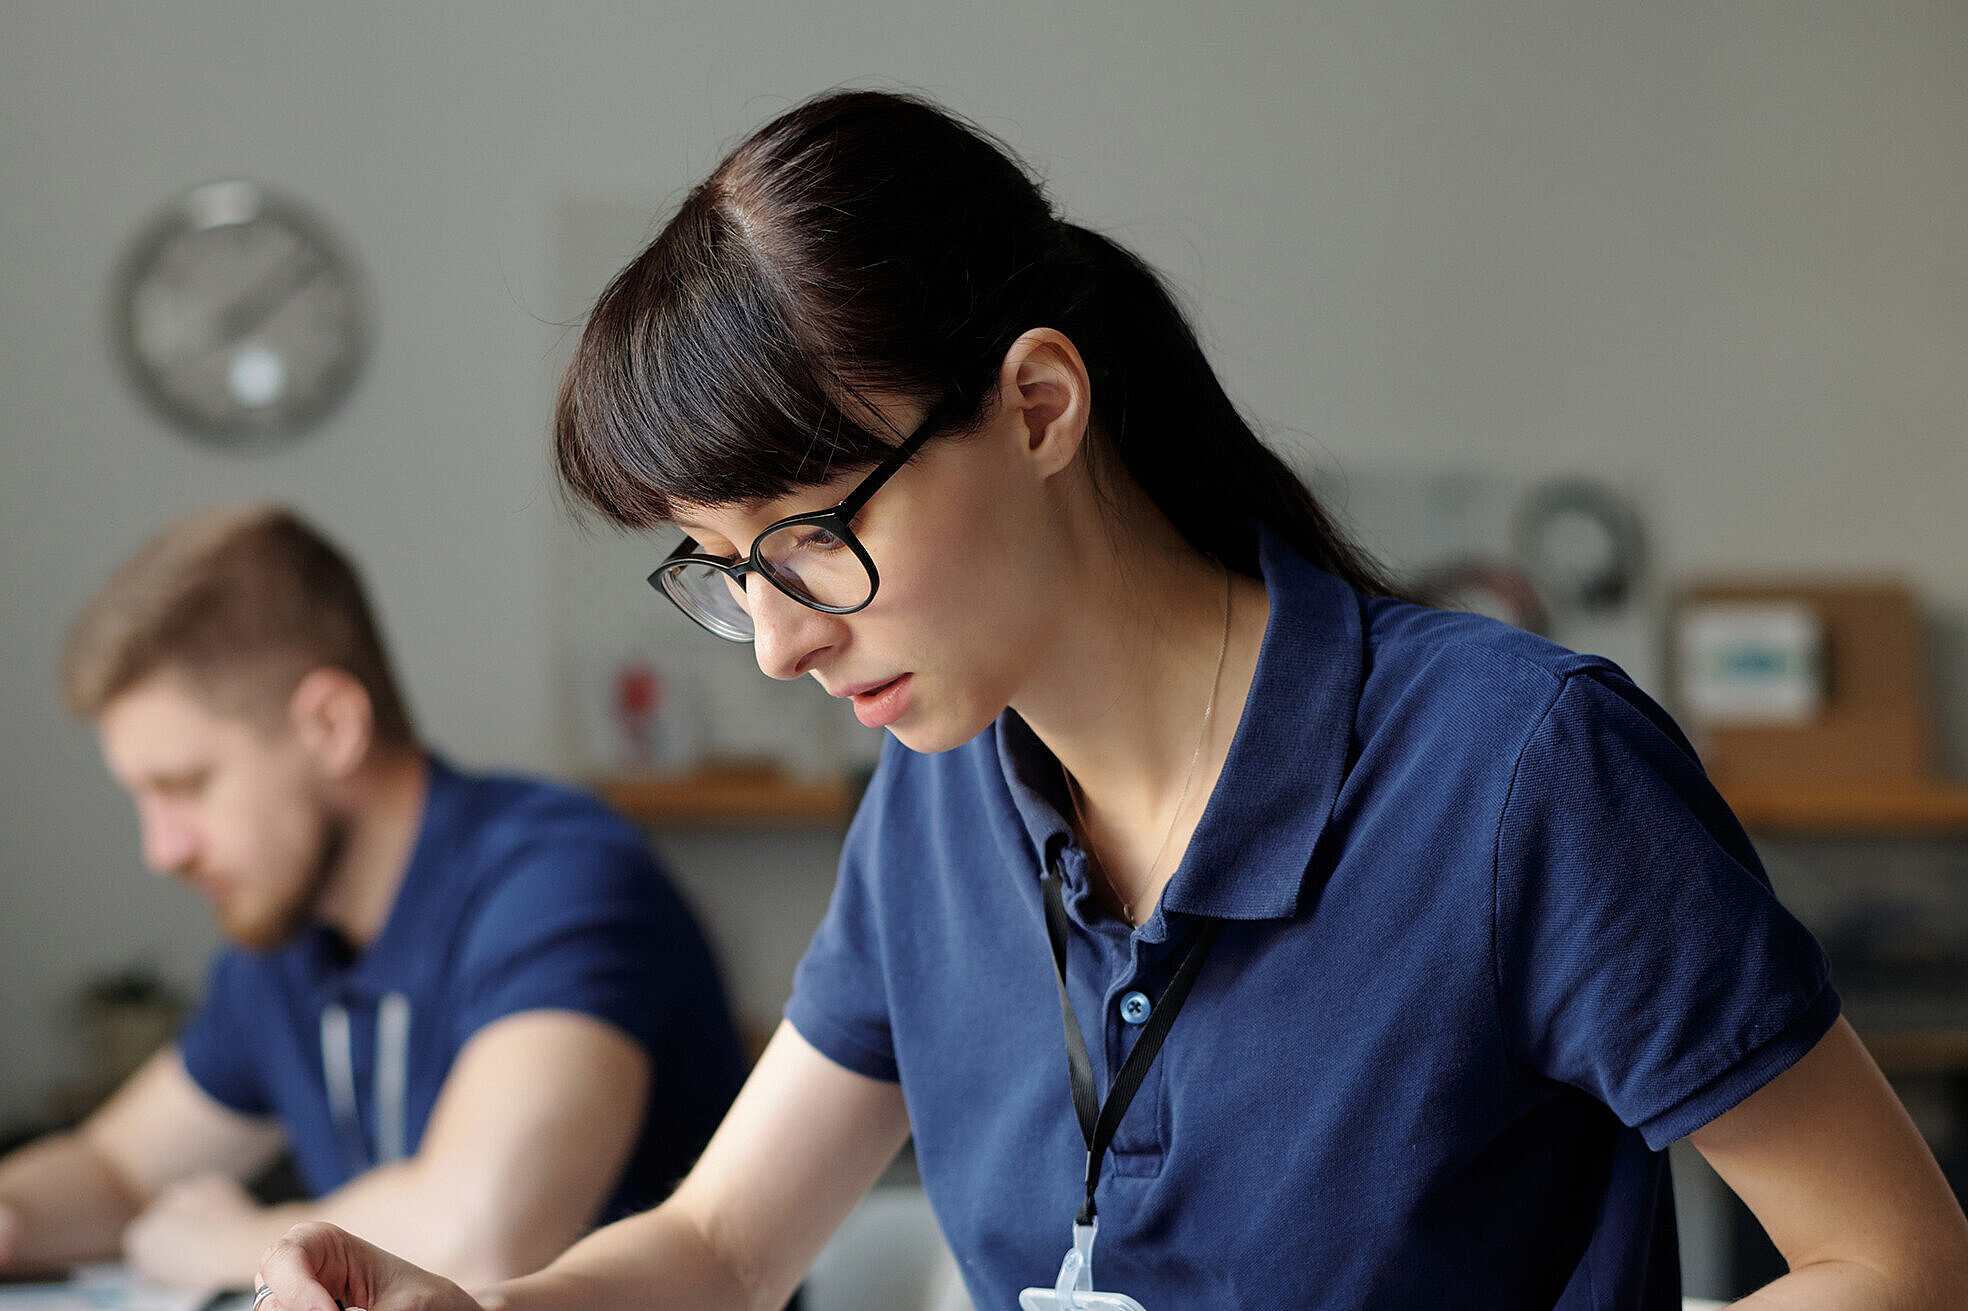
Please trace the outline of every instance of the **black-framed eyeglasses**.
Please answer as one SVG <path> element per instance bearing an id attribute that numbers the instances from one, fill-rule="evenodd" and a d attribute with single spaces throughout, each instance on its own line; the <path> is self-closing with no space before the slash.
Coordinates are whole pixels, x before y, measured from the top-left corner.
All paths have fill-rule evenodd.
<path id="1" fill-rule="evenodd" d="M 756 571 L 781 592 L 809 608 L 829 614 L 849 614 L 871 603 L 881 582 L 876 565 L 850 526 L 869 500 L 957 409 L 960 400 L 954 397 L 934 407 L 919 425 L 835 507 L 779 519 L 756 536 L 746 557 L 734 559 L 703 554 L 694 539 L 686 537 L 647 578 L 650 585 L 674 603 L 689 618 L 718 637 L 737 642 L 751 642 L 757 632 L 746 602 L 745 575 Z"/>

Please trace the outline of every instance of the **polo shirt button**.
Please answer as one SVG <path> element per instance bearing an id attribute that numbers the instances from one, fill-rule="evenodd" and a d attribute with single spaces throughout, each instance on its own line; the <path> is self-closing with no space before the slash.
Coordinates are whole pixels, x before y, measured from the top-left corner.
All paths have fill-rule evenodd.
<path id="1" fill-rule="evenodd" d="M 1148 997 L 1139 990 L 1126 993 L 1120 1002 L 1120 1011 L 1122 1019 L 1131 1025 L 1139 1025 L 1147 1020 L 1151 1012 L 1151 1005 Z"/>

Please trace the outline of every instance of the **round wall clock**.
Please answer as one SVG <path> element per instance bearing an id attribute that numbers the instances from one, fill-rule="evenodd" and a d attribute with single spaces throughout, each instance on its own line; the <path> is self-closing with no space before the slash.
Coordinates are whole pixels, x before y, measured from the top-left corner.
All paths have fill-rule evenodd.
<path id="1" fill-rule="evenodd" d="M 321 420 L 348 395 L 367 353 L 369 316 L 365 286 L 357 268 L 308 209 L 251 181 L 221 181 L 198 186 L 173 200 L 134 242 L 116 287 L 116 335 L 124 362 L 141 396 L 166 420 L 191 435 L 230 448 L 261 448 L 295 436 Z"/>
<path id="2" fill-rule="evenodd" d="M 1638 513 L 1622 496 L 1594 479 L 1558 478 L 1533 487 L 1518 508 L 1513 528 L 1518 555 L 1539 587 L 1558 604 L 1589 611 L 1612 610 L 1625 602 L 1644 563 L 1644 536 Z"/>

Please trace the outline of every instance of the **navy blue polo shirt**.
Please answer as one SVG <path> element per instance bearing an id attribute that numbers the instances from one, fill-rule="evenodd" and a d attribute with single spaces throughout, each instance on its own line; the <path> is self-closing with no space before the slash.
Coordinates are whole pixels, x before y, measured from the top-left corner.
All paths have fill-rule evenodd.
<path id="1" fill-rule="evenodd" d="M 1614 667 L 1487 619 L 1364 597 L 1266 537 L 1260 553 L 1272 610 L 1247 707 L 1194 838 L 1151 920 L 1135 931 L 1099 910 L 1069 827 L 1060 767 L 1013 712 L 964 747 L 929 757 L 890 744 L 850 834 L 833 903 L 798 971 L 788 1016 L 807 1040 L 843 1067 L 902 1084 L 927 1192 L 978 1307 L 1012 1307 L 1021 1286 L 1052 1286 L 1081 1194 L 1085 1151 L 1072 1106 L 1039 886 L 1046 851 L 1059 843 L 1069 912 L 1068 983 L 1103 1091 L 1138 1033 L 1130 993 L 1158 997 L 1204 915 L 1223 919 L 1219 939 L 1121 1128 L 1101 1176 L 1094 1285 L 1132 1294 L 1150 1308 L 1678 1308 L 1678 1258 L 1665 1146 L 1732 1107 L 1810 1050 L 1839 1013 L 1822 951 L 1775 899 L 1751 846 L 1669 718 Z"/>
<path id="2" fill-rule="evenodd" d="M 335 932 L 317 925 L 283 948 L 262 954 L 228 947 L 214 961 L 207 994 L 179 1039 L 187 1070 L 203 1090 L 239 1113 L 279 1119 L 301 1179 L 318 1197 L 384 1160 L 415 1153 L 440 1090 L 463 1046 L 488 1023 L 519 1012 L 547 1009 L 576 1012 L 607 1022 L 637 1041 L 652 1061 L 652 1083 L 642 1133 L 603 1217 L 612 1218 L 659 1202 L 689 1168 L 743 1080 L 743 1057 L 709 950 L 689 912 L 633 827 L 584 793 L 530 779 L 462 774 L 433 758 L 427 801 L 416 843 L 386 924 L 366 950 L 353 955 Z"/>

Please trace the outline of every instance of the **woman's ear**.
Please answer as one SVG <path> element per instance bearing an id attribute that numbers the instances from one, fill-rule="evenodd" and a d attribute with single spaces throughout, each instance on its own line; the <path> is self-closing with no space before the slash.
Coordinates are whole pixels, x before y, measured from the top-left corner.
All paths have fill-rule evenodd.
<path id="1" fill-rule="evenodd" d="M 1009 348 L 1000 369 L 998 400 L 1001 412 L 1016 415 L 1029 453 L 1040 462 L 1042 472 L 1049 475 L 1070 466 L 1087 436 L 1092 412 L 1091 381 L 1076 345 L 1064 334 L 1051 328 L 1034 328 L 1020 335 Z"/>
<path id="2" fill-rule="evenodd" d="M 373 741 L 373 706 L 367 690 L 352 674 L 334 667 L 320 667 L 303 676 L 291 695 L 288 703 L 289 727 L 316 761 L 325 777 L 336 781 L 347 777 L 366 759 Z"/>

